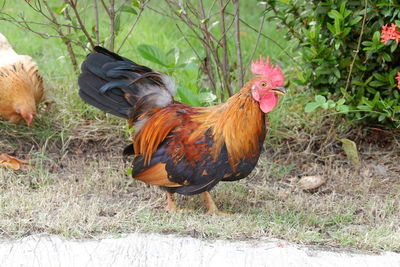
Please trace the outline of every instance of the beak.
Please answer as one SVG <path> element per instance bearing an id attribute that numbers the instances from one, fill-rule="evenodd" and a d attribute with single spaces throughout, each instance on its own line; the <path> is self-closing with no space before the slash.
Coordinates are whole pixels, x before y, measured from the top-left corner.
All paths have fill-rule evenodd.
<path id="1" fill-rule="evenodd" d="M 32 114 L 28 114 L 28 115 L 24 117 L 24 119 L 26 122 L 28 127 L 30 128 L 32 124 L 34 117 L 34 115 Z"/>
<path id="2" fill-rule="evenodd" d="M 280 95 L 285 95 L 287 92 L 285 88 L 286 87 L 277 87 L 271 90 Z"/>

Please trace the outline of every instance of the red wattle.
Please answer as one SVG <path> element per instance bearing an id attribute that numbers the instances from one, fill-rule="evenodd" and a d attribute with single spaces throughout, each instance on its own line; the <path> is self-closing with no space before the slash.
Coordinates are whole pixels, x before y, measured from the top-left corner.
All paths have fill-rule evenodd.
<path id="1" fill-rule="evenodd" d="M 272 92 L 271 92 L 262 96 L 259 102 L 260 103 L 260 107 L 263 112 L 266 113 L 270 112 L 277 104 L 278 102 L 278 98 L 276 94 Z"/>

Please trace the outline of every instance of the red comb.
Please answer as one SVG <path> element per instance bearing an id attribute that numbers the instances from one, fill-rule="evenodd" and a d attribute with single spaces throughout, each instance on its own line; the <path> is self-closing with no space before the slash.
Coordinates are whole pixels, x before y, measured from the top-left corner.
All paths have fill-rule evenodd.
<path id="1" fill-rule="evenodd" d="M 284 82 L 284 77 L 282 72 L 278 66 L 271 66 L 270 63 L 270 59 L 268 56 L 266 62 L 264 62 L 264 60 L 261 55 L 260 57 L 257 61 L 252 61 L 251 69 L 253 74 L 263 76 L 267 76 L 271 78 L 274 82 L 276 86 L 283 86 Z"/>

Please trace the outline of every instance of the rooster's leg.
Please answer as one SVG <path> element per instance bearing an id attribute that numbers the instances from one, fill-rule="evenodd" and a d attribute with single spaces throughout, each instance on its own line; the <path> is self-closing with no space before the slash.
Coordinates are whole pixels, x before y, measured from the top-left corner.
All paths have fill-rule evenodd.
<path id="1" fill-rule="evenodd" d="M 171 193 L 167 192 L 167 203 L 166 210 L 170 212 L 175 211 L 176 211 L 175 197 L 173 193 Z"/>
<path id="2" fill-rule="evenodd" d="M 201 194 L 204 199 L 205 200 L 208 211 L 207 213 L 210 214 L 216 214 L 218 213 L 218 209 L 209 192 L 207 191 L 206 191 L 202 193 Z"/>
<path id="3" fill-rule="evenodd" d="M 209 192 L 207 191 L 206 191 L 202 193 L 201 194 L 205 201 L 207 206 L 208 211 L 207 214 L 213 215 L 217 215 L 228 216 L 232 215 L 232 214 L 224 212 L 219 211 Z"/>

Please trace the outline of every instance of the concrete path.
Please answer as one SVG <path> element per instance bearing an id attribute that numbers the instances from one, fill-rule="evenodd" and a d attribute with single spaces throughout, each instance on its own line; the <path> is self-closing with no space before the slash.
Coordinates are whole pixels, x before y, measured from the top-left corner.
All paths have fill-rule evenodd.
<path id="1" fill-rule="evenodd" d="M 49 266 L 53 267 L 60 266 L 144 266 L 149 267 L 154 266 L 193 267 L 202 266 L 206 267 L 213 266 L 247 266 L 251 267 L 262 266 L 284 267 L 288 266 L 305 267 L 321 266 L 336 267 L 350 266 L 375 267 L 400 267 L 400 254 L 387 252 L 379 255 L 356 254 L 352 253 L 319 250 L 291 244 L 284 241 L 233 242 L 219 241 L 204 241 L 188 237 L 169 236 L 154 234 L 130 234 L 123 237 L 98 240 L 78 241 L 67 241 L 55 236 L 32 236 L 16 241 L 9 242 L 5 241 L 0 242 L 0 266 Z"/>

